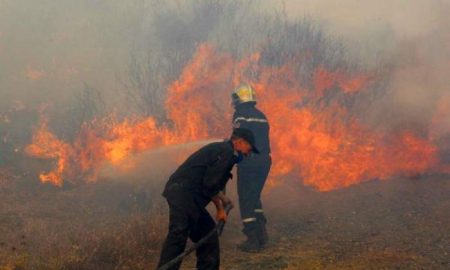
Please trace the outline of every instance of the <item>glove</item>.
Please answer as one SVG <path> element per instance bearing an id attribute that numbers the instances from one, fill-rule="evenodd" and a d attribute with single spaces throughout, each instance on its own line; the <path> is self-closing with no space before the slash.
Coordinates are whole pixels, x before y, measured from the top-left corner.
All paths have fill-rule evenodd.
<path id="1" fill-rule="evenodd" d="M 218 209 L 217 212 L 216 217 L 217 221 L 221 221 L 221 220 L 225 222 L 226 222 L 227 216 L 226 211 L 225 213 L 225 209 L 221 208 L 222 209 Z"/>

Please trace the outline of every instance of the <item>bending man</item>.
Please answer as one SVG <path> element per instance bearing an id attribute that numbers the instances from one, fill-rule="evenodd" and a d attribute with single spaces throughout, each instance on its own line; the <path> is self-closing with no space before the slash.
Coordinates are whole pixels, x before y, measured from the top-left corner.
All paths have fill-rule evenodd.
<path id="1" fill-rule="evenodd" d="M 227 182 L 231 176 L 232 167 L 251 151 L 258 152 L 254 144 L 254 138 L 252 132 L 247 129 L 239 128 L 233 130 L 230 140 L 208 144 L 191 155 L 171 176 L 165 187 L 163 195 L 168 201 L 170 213 L 169 222 L 169 231 L 162 250 L 158 267 L 162 266 L 176 257 L 184 251 L 188 237 L 194 242 L 198 241 L 215 228 L 216 224 L 205 208 L 212 200 L 217 210 L 217 220 L 226 220 L 225 205 L 232 204 L 230 200 L 223 192 Z M 217 233 L 196 251 L 197 259 L 197 270 L 219 270 L 220 260 L 219 239 Z M 175 266 L 171 270 L 180 269 L 181 262 Z"/>

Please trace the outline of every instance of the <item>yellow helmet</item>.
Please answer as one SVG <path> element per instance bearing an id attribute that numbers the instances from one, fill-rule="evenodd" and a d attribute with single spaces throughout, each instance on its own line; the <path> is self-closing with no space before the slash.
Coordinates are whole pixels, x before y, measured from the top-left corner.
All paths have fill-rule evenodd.
<path id="1" fill-rule="evenodd" d="M 254 90 L 250 85 L 246 84 L 242 84 L 234 90 L 232 94 L 232 102 L 234 106 L 244 103 L 249 102 L 255 102 L 256 104 L 256 95 Z"/>

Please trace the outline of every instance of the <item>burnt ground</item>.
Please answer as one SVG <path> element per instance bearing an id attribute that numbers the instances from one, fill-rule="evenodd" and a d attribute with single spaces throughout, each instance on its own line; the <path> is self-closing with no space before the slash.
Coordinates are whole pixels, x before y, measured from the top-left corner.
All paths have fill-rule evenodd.
<path id="1" fill-rule="evenodd" d="M 222 269 L 450 269 L 450 176 L 429 175 L 410 179 L 398 179 L 387 181 L 373 181 L 330 192 L 318 192 L 305 187 L 293 180 L 267 190 L 264 195 L 265 210 L 269 220 L 268 228 L 271 238 L 270 245 L 261 253 L 241 253 L 234 247 L 243 239 L 237 209 L 233 210 L 222 237 Z M 75 187 L 57 188 L 36 183 L 30 186 L 28 176 L 3 175 L 0 192 L 0 269 L 154 269 L 167 228 L 167 209 L 159 194 L 162 183 L 150 183 L 146 180 L 121 182 L 107 181 Z M 185 260 L 182 269 L 192 269 L 195 264 L 195 255 Z M 230 190 L 234 190 L 232 182 Z"/>

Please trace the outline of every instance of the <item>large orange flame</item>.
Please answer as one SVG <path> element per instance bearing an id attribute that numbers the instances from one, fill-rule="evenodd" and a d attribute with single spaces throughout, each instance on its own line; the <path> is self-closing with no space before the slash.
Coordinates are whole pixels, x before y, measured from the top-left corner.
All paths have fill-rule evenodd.
<path id="1" fill-rule="evenodd" d="M 271 140 L 274 164 L 271 174 L 272 181 L 277 182 L 287 175 L 296 175 L 305 184 L 326 191 L 374 179 L 387 179 L 399 175 L 415 175 L 435 168 L 438 161 L 437 148 L 425 138 L 421 138 L 406 130 L 397 134 L 384 134 L 365 126 L 349 113 L 339 98 L 323 99 L 328 96 L 348 97 L 368 88 L 372 80 L 365 74 L 349 74 L 343 71 L 329 71 L 324 67 L 318 67 L 313 75 L 312 86 L 307 87 L 296 74 L 293 67 L 296 61 L 275 67 L 262 64 L 258 53 L 238 60 L 225 53 L 217 53 L 211 45 L 203 44 L 199 48 L 178 79 L 169 86 L 166 107 L 169 123 L 159 126 L 153 118 L 128 120 L 120 122 L 109 119 L 98 120 L 84 126 L 78 138 L 71 144 L 60 141 L 48 131 L 48 126 L 44 121 L 27 150 L 30 155 L 58 159 L 57 167 L 54 171 L 41 175 L 42 180 L 61 185 L 63 180 L 71 180 L 79 178 L 94 180 L 99 168 L 105 160 L 120 166 L 130 154 L 162 146 L 209 138 L 227 137 L 231 128 L 230 91 L 240 83 L 244 81 L 253 85 L 258 95 L 258 105 L 267 115 L 271 125 Z"/>

